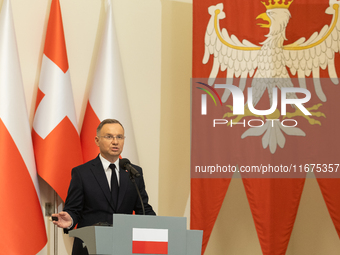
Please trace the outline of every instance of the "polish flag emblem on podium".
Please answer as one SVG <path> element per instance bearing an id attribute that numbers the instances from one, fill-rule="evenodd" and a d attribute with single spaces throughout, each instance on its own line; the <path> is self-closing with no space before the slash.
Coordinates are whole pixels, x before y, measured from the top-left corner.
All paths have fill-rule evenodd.
<path id="1" fill-rule="evenodd" d="M 132 253 L 135 254 L 168 254 L 168 229 L 157 229 L 137 228 L 133 228 L 132 245 Z"/>

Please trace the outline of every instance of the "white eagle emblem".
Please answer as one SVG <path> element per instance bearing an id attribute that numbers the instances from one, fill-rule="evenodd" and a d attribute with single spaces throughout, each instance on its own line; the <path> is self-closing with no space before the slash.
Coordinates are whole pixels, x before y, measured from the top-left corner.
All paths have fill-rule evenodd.
<path id="1" fill-rule="evenodd" d="M 219 20 L 226 18 L 222 3 L 209 7 L 208 11 L 211 16 L 206 29 L 205 38 L 205 50 L 202 64 L 208 63 L 211 54 L 213 57 L 213 64 L 209 79 L 209 86 L 213 85 L 219 71 L 227 70 L 226 83 L 233 84 L 234 77 L 241 78 L 239 88 L 243 91 L 246 85 L 247 76 L 254 78 L 251 85 L 252 89 L 252 101 L 254 106 L 259 102 L 266 89 L 268 90 L 269 98 L 272 103 L 272 88 L 294 87 L 287 70 L 288 67 L 293 75 L 297 75 L 300 88 L 306 88 L 306 77 L 312 75 L 316 95 L 322 102 L 326 102 L 327 98 L 323 91 L 320 79 L 320 68 L 328 70 L 329 77 L 334 84 L 338 84 L 339 80 L 335 68 L 335 53 L 339 52 L 340 46 L 340 26 L 339 11 L 340 1 L 329 0 L 329 6 L 325 12 L 333 17 L 331 24 L 323 27 L 319 33 L 315 32 L 308 40 L 301 38 L 292 44 L 284 45 L 286 38 L 286 29 L 291 15 L 288 9 L 293 1 L 289 1 L 273 0 L 267 4 L 263 2 L 267 10 L 256 18 L 269 22 L 259 26 L 269 28 L 269 32 L 261 47 L 246 40 L 240 42 L 234 34 L 230 36 L 225 28 L 220 31 Z M 306 136 L 305 132 L 296 127 L 286 127 L 277 122 L 267 122 L 262 127 L 250 128 L 242 134 L 241 139 L 250 136 L 262 136 L 262 145 L 264 149 L 269 147 L 271 153 L 275 153 L 277 146 L 284 147 L 286 139 L 282 131 L 288 136 Z M 311 125 L 322 123 L 314 117 L 326 116 L 321 112 L 314 112 L 322 105 L 321 103 L 308 108 L 313 117 L 306 116 L 298 109 L 291 113 L 287 112 L 285 117 L 292 118 L 299 116 L 306 118 Z M 273 114 L 264 117 L 268 119 L 280 119 L 280 113 L 277 109 Z M 253 115 L 249 110 L 245 109 L 245 115 L 236 117 L 232 120 L 237 122 L 246 116 Z M 222 97 L 222 102 L 226 102 L 231 92 L 226 89 Z M 296 98 L 295 93 L 289 93 L 286 98 Z M 228 112 L 223 117 L 233 117 L 232 113 Z M 264 78 L 259 82 L 257 78 Z"/>

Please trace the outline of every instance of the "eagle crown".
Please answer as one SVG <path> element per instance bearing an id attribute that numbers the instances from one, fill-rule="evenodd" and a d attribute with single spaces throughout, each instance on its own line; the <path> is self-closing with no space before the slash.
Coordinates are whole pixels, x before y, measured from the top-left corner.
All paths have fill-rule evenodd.
<path id="1" fill-rule="evenodd" d="M 287 0 L 269 0 L 269 4 L 267 5 L 264 1 L 260 1 L 263 3 L 267 10 L 278 8 L 281 8 L 288 9 L 291 4 L 294 1 L 292 0 L 288 0 L 286 5 L 285 2 Z M 271 3 L 274 2 L 274 4 Z M 282 3 L 279 3 L 280 2 Z"/>

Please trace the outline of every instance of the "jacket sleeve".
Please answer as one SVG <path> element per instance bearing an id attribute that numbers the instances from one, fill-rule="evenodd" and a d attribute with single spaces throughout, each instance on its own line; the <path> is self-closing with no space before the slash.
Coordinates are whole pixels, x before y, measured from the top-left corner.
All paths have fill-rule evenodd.
<path id="1" fill-rule="evenodd" d="M 65 203 L 64 211 L 66 211 L 72 217 L 73 223 L 72 227 L 70 229 L 64 230 L 64 232 L 72 229 L 77 225 L 83 205 L 84 199 L 83 186 L 80 174 L 79 175 L 79 170 L 78 168 L 74 168 L 73 170 L 72 168 L 72 176 L 70 184 L 68 191 L 68 194 Z"/>

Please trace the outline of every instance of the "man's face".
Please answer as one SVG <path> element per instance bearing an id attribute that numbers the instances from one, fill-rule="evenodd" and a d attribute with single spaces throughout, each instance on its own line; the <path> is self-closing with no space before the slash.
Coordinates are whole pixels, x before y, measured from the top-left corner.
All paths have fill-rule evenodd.
<path id="1" fill-rule="evenodd" d="M 120 124 L 116 123 L 108 123 L 110 124 L 105 124 L 102 128 L 99 135 L 98 133 L 96 137 L 95 136 L 95 141 L 100 150 L 101 155 L 106 159 L 113 163 L 114 162 L 118 159 L 123 149 L 124 143 L 124 139 L 121 140 L 116 138 L 118 136 L 123 136 L 124 138 L 124 130 Z M 112 137 L 116 137 L 112 139 L 107 139 Z"/>

